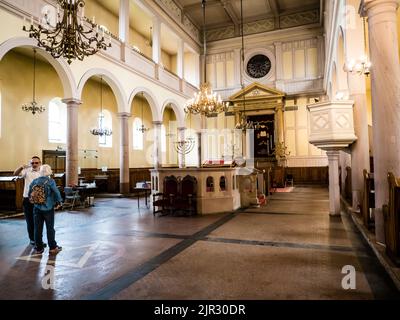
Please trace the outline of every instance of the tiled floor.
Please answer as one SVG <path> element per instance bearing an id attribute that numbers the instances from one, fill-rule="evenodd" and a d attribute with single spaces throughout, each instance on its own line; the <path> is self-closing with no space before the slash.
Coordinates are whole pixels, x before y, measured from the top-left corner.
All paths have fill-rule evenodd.
<path id="1" fill-rule="evenodd" d="M 254 208 L 231 214 L 189 217 L 153 217 L 151 210 L 145 209 L 143 202 L 138 210 L 136 199 L 99 199 L 94 208 L 56 214 L 56 237 L 63 250 L 55 259 L 46 254 L 36 257 L 26 238 L 25 222 L 21 219 L 0 220 L 0 299 L 347 299 L 399 299 L 399 294 L 369 248 L 346 215 L 338 218 L 330 218 L 328 214 L 328 194 L 325 188 L 295 188 L 294 192 L 275 194 L 265 208 Z M 355 266 L 356 274 L 356 290 L 344 290 L 341 285 L 344 274 L 340 273 L 345 265 Z M 49 287 L 49 275 L 53 275 L 53 289 Z"/>

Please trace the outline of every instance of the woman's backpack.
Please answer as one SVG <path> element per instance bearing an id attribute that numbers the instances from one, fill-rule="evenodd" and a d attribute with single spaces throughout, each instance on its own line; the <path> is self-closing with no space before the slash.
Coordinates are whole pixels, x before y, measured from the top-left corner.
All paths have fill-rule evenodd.
<path id="1" fill-rule="evenodd" d="M 32 189 L 29 200 L 32 204 L 39 204 L 39 205 L 47 203 L 46 202 L 46 189 L 45 187 L 49 180 L 47 180 L 42 184 L 36 184 L 32 186 Z"/>

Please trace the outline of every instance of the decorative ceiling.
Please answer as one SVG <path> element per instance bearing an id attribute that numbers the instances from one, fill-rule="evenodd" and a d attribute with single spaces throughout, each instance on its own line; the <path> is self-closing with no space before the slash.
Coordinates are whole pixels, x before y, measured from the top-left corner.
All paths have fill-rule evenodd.
<path id="1" fill-rule="evenodd" d="M 243 10 L 244 30 L 245 34 L 256 33 L 320 22 L 321 0 L 243 0 Z M 212 30 L 224 31 L 225 37 L 221 35 L 217 38 L 225 38 L 238 36 L 240 31 L 241 5 L 240 0 L 207 0 L 206 5 L 206 29 L 212 31 L 208 33 L 208 40 L 219 40 L 214 38 Z M 203 29 L 203 16 L 201 0 L 173 0 L 182 11 L 198 29 Z M 160 2 L 167 2 L 162 0 Z"/>

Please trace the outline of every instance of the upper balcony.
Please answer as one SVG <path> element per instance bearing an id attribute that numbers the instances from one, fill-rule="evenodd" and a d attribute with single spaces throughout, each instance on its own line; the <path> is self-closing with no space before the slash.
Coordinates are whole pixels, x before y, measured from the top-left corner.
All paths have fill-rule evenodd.
<path id="1" fill-rule="evenodd" d="M 97 0 L 85 0 L 85 18 L 93 21 L 105 30 L 105 36 L 110 37 L 112 47 L 97 54 L 118 64 L 122 64 L 129 70 L 179 94 L 190 97 L 198 90 L 200 76 L 199 71 L 199 54 L 187 43 L 180 37 L 159 17 L 151 9 L 144 6 L 142 2 L 130 0 L 111 1 L 106 4 L 101 3 Z M 22 0 L 1 0 L 0 7 L 10 11 L 21 17 L 21 29 L 25 19 L 29 21 L 39 22 L 44 13 L 55 17 L 57 10 L 57 2 L 49 0 L 26 1 Z"/>

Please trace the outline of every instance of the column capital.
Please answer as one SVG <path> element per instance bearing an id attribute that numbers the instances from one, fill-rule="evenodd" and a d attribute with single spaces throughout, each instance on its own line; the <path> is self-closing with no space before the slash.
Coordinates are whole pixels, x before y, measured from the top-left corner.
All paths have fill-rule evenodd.
<path id="1" fill-rule="evenodd" d="M 164 123 L 161 121 L 154 121 L 151 123 L 155 126 L 160 126 Z"/>
<path id="2" fill-rule="evenodd" d="M 187 129 L 186 127 L 178 127 L 177 130 L 179 131 L 183 131 Z"/>
<path id="3" fill-rule="evenodd" d="M 78 106 L 82 104 L 82 101 L 76 98 L 65 98 L 61 100 L 63 101 L 62 102 L 68 105 L 78 105 Z"/>
<path id="4" fill-rule="evenodd" d="M 132 114 L 128 112 L 120 112 L 116 114 L 118 115 L 117 116 L 120 118 L 130 118 Z"/>
<path id="5" fill-rule="evenodd" d="M 399 6 L 400 1 L 398 0 L 362 0 L 360 5 L 359 14 L 363 17 L 370 16 L 376 14 L 384 13 L 385 12 L 396 11 Z"/>

